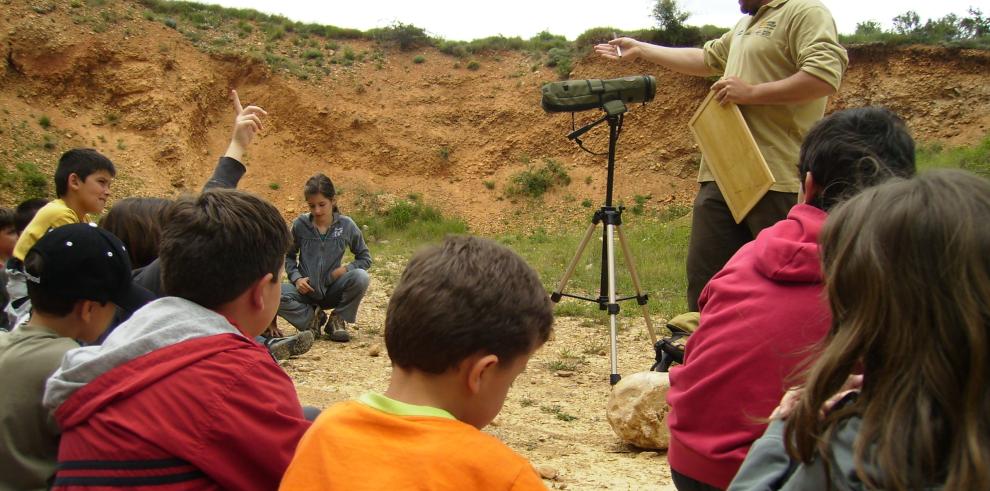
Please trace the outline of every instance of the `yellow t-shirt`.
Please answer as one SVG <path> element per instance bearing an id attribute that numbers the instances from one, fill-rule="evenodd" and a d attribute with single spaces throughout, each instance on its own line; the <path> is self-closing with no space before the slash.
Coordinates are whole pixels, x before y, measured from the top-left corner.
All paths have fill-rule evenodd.
<path id="1" fill-rule="evenodd" d="M 13 256 L 22 262 L 27 253 L 33 246 L 48 230 L 64 225 L 84 222 L 85 218 L 78 215 L 61 199 L 55 199 L 44 206 L 39 210 L 20 236 L 15 246 Z"/>
<path id="2" fill-rule="evenodd" d="M 734 28 L 718 39 L 710 41 L 703 46 L 706 66 L 725 76 L 736 76 L 751 85 L 782 80 L 800 71 L 813 75 L 838 89 L 848 61 L 846 50 L 838 43 L 835 22 L 827 8 L 819 0 L 773 0 L 754 15 L 743 17 Z M 827 98 L 823 97 L 805 103 L 785 105 L 739 105 L 740 110 L 776 181 L 770 190 L 796 193 L 800 186 L 797 168 L 800 145 L 807 132 L 824 114 Z M 713 181 L 714 177 L 702 159 L 698 182 Z"/>
<path id="3" fill-rule="evenodd" d="M 441 409 L 406 404 L 378 394 L 367 394 L 358 401 L 348 401 L 334 405 L 320 415 L 303 437 L 280 485 L 282 491 L 336 489 L 359 490 L 393 490 L 416 489 L 445 490 L 546 490 L 545 486 L 528 461 L 510 449 L 496 438 L 460 421 Z"/>

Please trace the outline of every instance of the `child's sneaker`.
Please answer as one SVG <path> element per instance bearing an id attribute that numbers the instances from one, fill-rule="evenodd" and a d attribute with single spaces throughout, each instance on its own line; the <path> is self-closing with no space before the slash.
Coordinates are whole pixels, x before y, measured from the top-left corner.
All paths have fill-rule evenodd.
<path id="1" fill-rule="evenodd" d="M 334 313 L 332 313 L 327 320 L 324 329 L 331 341 L 340 342 L 347 342 L 351 339 L 346 328 L 346 322 Z"/>
<path id="2" fill-rule="evenodd" d="M 294 356 L 300 355 L 310 350 L 314 341 L 316 335 L 311 331 L 303 331 L 295 335 L 287 337 L 269 339 L 266 344 L 275 359 L 282 360 Z"/>

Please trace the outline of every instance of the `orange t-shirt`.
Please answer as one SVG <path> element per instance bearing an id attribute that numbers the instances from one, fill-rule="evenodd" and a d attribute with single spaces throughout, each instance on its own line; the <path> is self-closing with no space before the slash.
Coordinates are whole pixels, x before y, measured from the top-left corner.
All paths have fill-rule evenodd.
<path id="1" fill-rule="evenodd" d="M 312 490 L 335 489 L 358 490 L 412 489 L 429 490 L 546 490 L 542 481 L 525 458 L 517 454 L 496 438 L 454 418 L 447 412 L 439 409 L 405 404 L 378 394 L 367 394 L 359 401 L 349 401 L 336 404 L 320 415 L 301 440 L 280 486 L 280 490 Z"/>

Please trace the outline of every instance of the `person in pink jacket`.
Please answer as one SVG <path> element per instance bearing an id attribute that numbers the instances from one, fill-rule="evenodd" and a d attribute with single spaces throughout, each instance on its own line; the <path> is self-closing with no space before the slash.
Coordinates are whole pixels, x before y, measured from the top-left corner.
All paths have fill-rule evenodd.
<path id="1" fill-rule="evenodd" d="M 725 489 L 740 467 L 751 444 L 765 432 L 768 418 L 788 387 L 796 382 L 791 376 L 805 362 L 810 349 L 826 335 L 832 320 L 823 293 L 818 236 L 830 208 L 860 191 L 894 176 L 909 177 L 915 173 L 914 143 L 901 118 L 883 108 L 860 108 L 837 112 L 819 122 L 809 133 L 801 146 L 799 170 L 803 184 L 798 202 L 784 219 L 761 232 L 754 241 L 743 246 L 706 286 L 700 297 L 701 322 L 686 344 L 684 364 L 670 370 L 671 387 L 667 397 L 672 412 L 668 417 L 671 438 L 668 458 L 676 487 L 680 490 Z"/>

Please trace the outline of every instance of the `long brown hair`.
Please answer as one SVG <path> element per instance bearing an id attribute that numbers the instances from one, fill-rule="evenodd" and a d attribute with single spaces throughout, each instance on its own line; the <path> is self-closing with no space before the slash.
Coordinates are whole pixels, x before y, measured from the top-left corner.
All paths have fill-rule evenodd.
<path id="1" fill-rule="evenodd" d="M 158 257 L 164 209 L 172 202 L 164 198 L 144 197 L 131 197 L 116 202 L 107 214 L 101 218 L 99 225 L 117 236 L 126 246 L 133 268 L 137 269 L 148 265 Z"/>
<path id="2" fill-rule="evenodd" d="M 826 287 L 834 321 L 819 358 L 810 368 L 803 398 L 788 420 L 785 442 L 791 455 L 806 463 L 829 456 L 828 445 L 841 420 L 857 415 L 863 421 L 853 449 L 857 475 L 868 487 L 903 490 L 942 484 L 946 489 L 990 489 L 990 358 L 988 352 L 990 321 L 990 182 L 963 171 L 931 171 L 910 180 L 898 180 L 865 191 L 841 205 L 829 216 L 821 235 Z M 821 418 L 820 407 L 855 370 L 864 370 L 863 388 L 855 402 Z M 868 466 L 877 472 L 867 474 Z"/>

